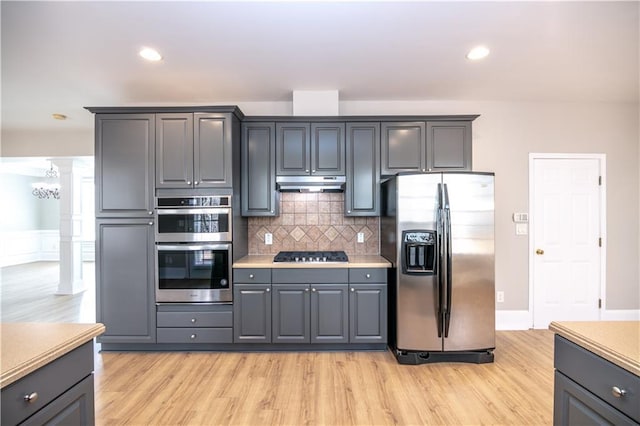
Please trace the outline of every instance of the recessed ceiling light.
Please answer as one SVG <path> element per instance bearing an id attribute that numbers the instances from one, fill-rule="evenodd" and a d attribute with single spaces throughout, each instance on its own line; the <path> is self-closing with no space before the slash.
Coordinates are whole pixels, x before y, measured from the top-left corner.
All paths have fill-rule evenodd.
<path id="1" fill-rule="evenodd" d="M 479 60 L 484 58 L 488 56 L 490 52 L 490 51 L 487 47 L 483 46 L 477 46 L 472 49 L 467 53 L 466 58 L 470 60 Z"/>
<path id="2" fill-rule="evenodd" d="M 53 113 L 51 117 L 57 120 L 66 120 L 67 118 L 67 116 L 63 114 L 57 113 Z"/>
<path id="3" fill-rule="evenodd" d="M 163 58 L 162 57 L 157 50 L 151 48 L 145 47 L 139 51 L 139 55 L 143 58 L 149 61 L 159 61 Z"/>

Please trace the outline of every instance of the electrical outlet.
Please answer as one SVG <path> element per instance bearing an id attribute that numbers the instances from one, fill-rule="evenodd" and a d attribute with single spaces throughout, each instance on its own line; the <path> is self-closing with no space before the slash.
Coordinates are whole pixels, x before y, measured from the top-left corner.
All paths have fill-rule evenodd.
<path id="1" fill-rule="evenodd" d="M 498 303 L 503 303 L 504 301 L 504 291 L 497 291 L 496 296 L 496 297 Z"/>
<path id="2" fill-rule="evenodd" d="M 364 243 L 364 233 L 362 232 L 358 232 L 357 235 L 357 243 Z"/>
<path id="3" fill-rule="evenodd" d="M 272 233 L 265 233 L 265 244 L 268 245 L 272 245 Z"/>

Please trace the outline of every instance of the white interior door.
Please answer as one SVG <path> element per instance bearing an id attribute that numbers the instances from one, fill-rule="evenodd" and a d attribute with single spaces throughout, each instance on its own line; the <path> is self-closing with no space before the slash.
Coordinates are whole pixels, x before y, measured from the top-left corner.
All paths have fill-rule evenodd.
<path id="1" fill-rule="evenodd" d="M 600 178 L 604 160 L 595 156 L 591 158 L 533 158 L 531 225 L 532 237 L 532 257 L 533 323 L 534 328 L 547 328 L 551 321 L 578 321 L 599 319 L 599 303 L 601 287 L 601 274 L 603 251 L 601 247 L 601 221 L 603 197 Z"/>

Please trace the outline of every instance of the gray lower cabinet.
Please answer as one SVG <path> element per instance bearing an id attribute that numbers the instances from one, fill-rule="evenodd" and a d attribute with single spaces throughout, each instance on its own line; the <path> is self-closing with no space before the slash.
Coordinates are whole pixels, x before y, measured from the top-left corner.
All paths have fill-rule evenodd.
<path id="1" fill-rule="evenodd" d="M 276 190 L 275 158 L 276 154 L 275 127 L 274 123 L 251 122 L 242 124 L 241 171 L 242 175 L 241 180 L 241 207 L 243 216 L 278 216 L 279 204 L 279 194 Z"/>
<path id="2" fill-rule="evenodd" d="M 310 343 L 310 289 L 308 285 L 296 284 L 272 284 L 272 343 Z"/>
<path id="3" fill-rule="evenodd" d="M 271 343 L 272 329 L 271 323 L 272 315 L 271 280 L 271 269 L 262 268 L 248 269 L 233 269 L 234 278 L 233 287 L 233 343 Z"/>
<path id="4" fill-rule="evenodd" d="M 346 284 L 324 284 L 310 285 L 311 289 L 311 300 L 310 343 L 349 343 L 349 302 L 348 285 Z"/>
<path id="5" fill-rule="evenodd" d="M 638 401 L 640 390 L 640 378 L 597 355 L 557 335 L 554 342 L 554 365 L 556 370 L 554 374 L 554 425 L 602 425 L 606 424 L 625 425 L 638 425 L 640 421 L 640 405 Z"/>
<path id="6" fill-rule="evenodd" d="M 472 166 L 471 137 L 471 122 L 460 120 L 381 122 L 381 174 L 387 176 L 402 172 L 420 172 L 450 170 L 471 170 Z"/>
<path id="7" fill-rule="evenodd" d="M 148 219 L 105 219 L 97 218 L 96 223 L 96 253 L 97 321 L 105 325 L 107 331 L 96 339 L 102 343 L 154 343 L 156 339 L 156 328 L 154 270 L 154 230 L 153 221 Z"/>
<path id="8" fill-rule="evenodd" d="M 157 343 L 233 343 L 233 313 L 231 304 L 196 304 L 164 303 L 157 305 Z"/>
<path id="9" fill-rule="evenodd" d="M 156 140 L 155 144 L 156 158 L 156 188 L 226 188 L 232 186 L 232 114 L 212 113 L 158 113 L 156 117 Z"/>
<path id="10" fill-rule="evenodd" d="M 344 211 L 346 216 L 378 216 L 380 211 L 380 123 L 346 123 L 346 175 L 345 202 Z"/>
<path id="11" fill-rule="evenodd" d="M 37 426 L 44 425 L 93 425 L 95 421 L 94 407 L 93 350 L 93 341 L 90 341 L 2 389 L 1 396 L 1 424 L 9 426 L 20 424 Z M 25 395 L 32 395 L 31 400 L 25 400 Z"/>
<path id="12" fill-rule="evenodd" d="M 153 215 L 154 206 L 154 166 L 155 114 L 96 114 L 95 121 L 95 173 L 96 195 L 96 217 L 137 217 Z"/>
<path id="13" fill-rule="evenodd" d="M 387 269 L 367 268 L 349 269 L 349 342 L 354 343 L 386 343 L 388 339 L 388 317 Z"/>

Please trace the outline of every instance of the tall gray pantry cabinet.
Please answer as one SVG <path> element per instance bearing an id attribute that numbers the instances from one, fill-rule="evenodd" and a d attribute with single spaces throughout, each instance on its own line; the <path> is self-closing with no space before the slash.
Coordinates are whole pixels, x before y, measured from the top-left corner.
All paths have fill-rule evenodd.
<path id="1" fill-rule="evenodd" d="M 154 168 L 155 116 L 151 114 L 97 114 L 95 119 L 96 227 L 96 249 L 97 321 L 105 324 L 106 332 L 96 340 L 102 343 L 155 343 L 156 333 L 154 303 Z"/>

